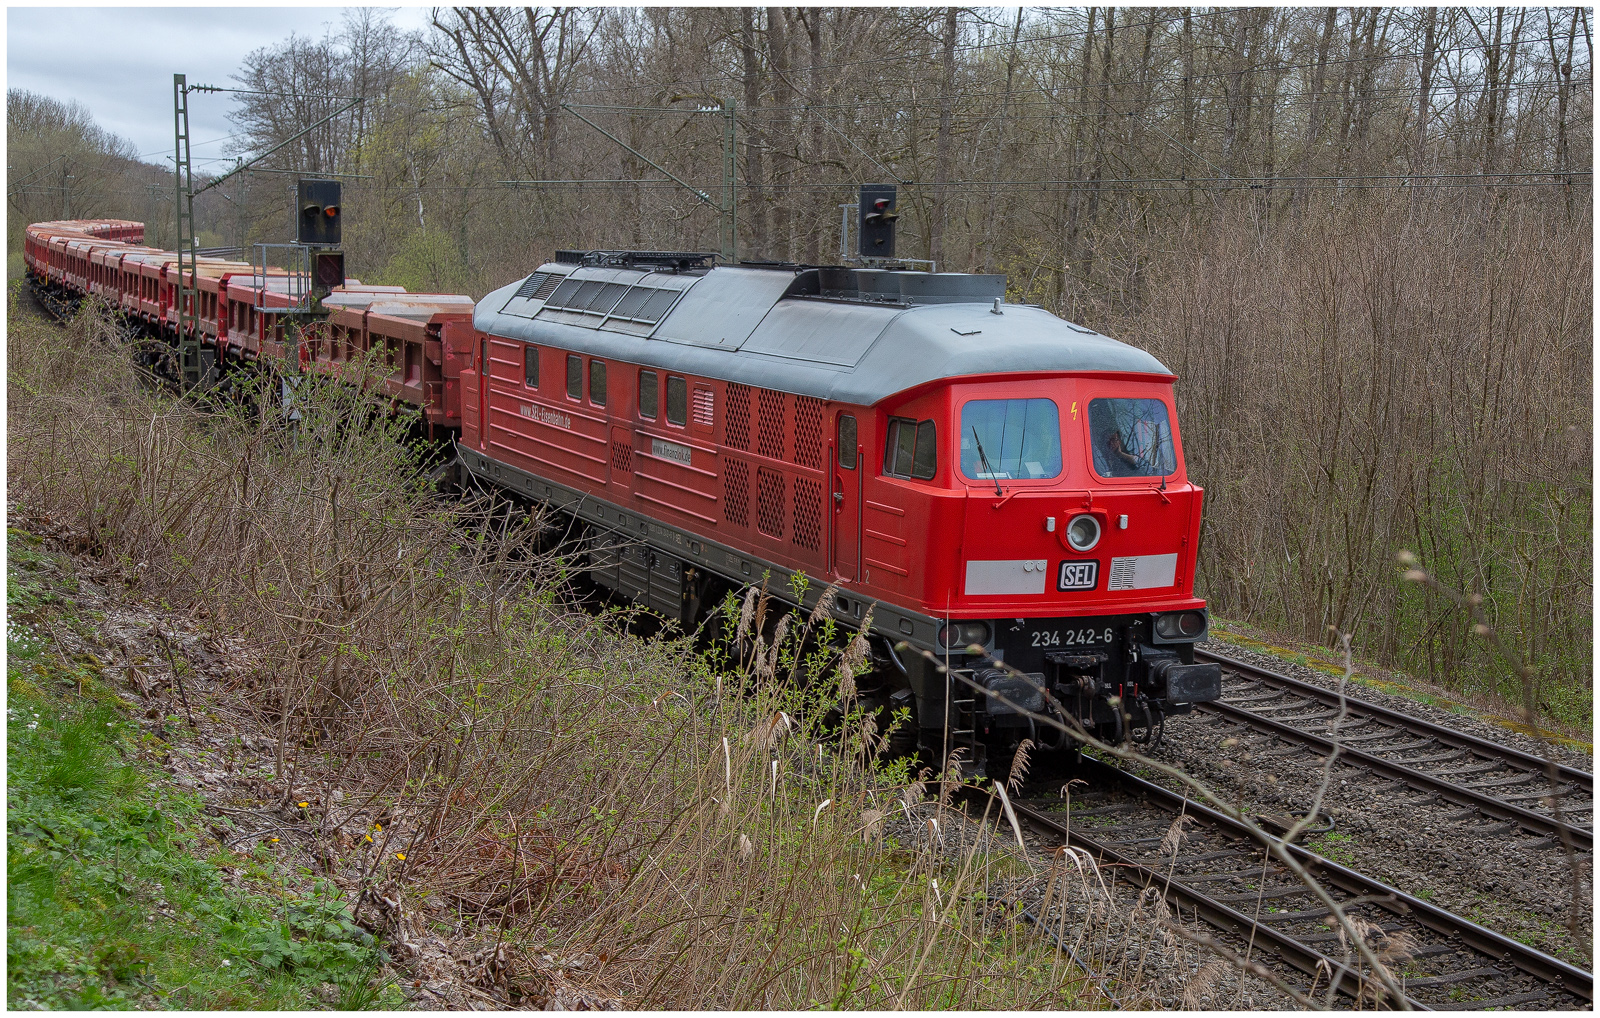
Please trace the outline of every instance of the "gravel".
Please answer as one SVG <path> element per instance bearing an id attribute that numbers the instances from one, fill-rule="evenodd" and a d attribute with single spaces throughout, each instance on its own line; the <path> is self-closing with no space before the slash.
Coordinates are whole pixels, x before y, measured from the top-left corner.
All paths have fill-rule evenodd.
<path id="1" fill-rule="evenodd" d="M 1501 823 L 1379 777 L 1355 765 L 1339 765 L 1322 803 L 1322 812 L 1332 817 L 1335 830 L 1307 841 L 1308 848 L 1423 899 L 1569 961 L 1588 967 L 1593 963 L 1566 927 L 1576 914 L 1577 929 L 1588 931 L 1592 920 L 1592 855 L 1586 852 L 1569 859 L 1560 846 L 1517 828 L 1501 831 Z M 1310 748 L 1290 747 L 1213 715 L 1191 715 L 1169 721 L 1165 741 L 1151 756 L 1182 769 L 1249 814 L 1299 813 L 1310 809 L 1322 777 L 1323 759 Z"/>
<path id="2" fill-rule="evenodd" d="M 1592 772 L 1594 765 L 1592 753 L 1562 742 L 1544 742 L 1493 720 L 1494 716 L 1465 704 L 1460 705 L 1471 713 L 1461 713 L 1381 690 L 1353 681 L 1347 688 L 1348 696 L 1495 742 L 1541 757 L 1552 751 L 1559 763 Z M 1337 689 L 1341 679 L 1321 670 L 1298 664 L 1275 655 L 1224 642 L 1211 640 L 1201 644 L 1203 649 L 1329 689 Z M 1356 677 L 1375 677 L 1367 667 L 1358 665 L 1355 670 Z M 1450 697 L 1446 691 L 1430 691 L 1440 697 Z"/>

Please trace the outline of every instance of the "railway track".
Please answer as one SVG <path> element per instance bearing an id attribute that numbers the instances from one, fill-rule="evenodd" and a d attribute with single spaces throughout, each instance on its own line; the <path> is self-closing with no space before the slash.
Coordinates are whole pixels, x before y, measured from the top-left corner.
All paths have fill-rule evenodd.
<path id="1" fill-rule="evenodd" d="M 1530 754 L 1346 695 L 1343 705 L 1346 715 L 1337 732 L 1341 760 L 1494 819 L 1545 837 L 1550 845 L 1565 844 L 1581 852 L 1593 852 L 1593 774 L 1566 765 L 1554 764 L 1554 787 L 1550 763 Z M 1223 700 L 1199 705 L 1197 711 L 1323 754 L 1333 751 L 1332 724 L 1342 709 L 1337 692 L 1222 655 L 1197 649 L 1197 658 L 1219 663 L 1224 669 Z"/>
<path id="2" fill-rule="evenodd" d="M 1268 856 L 1263 836 L 1251 827 L 1146 780 L 1086 757 L 1081 772 L 1096 792 L 1075 796 L 1070 815 L 1059 800 L 1023 798 L 1013 803 L 1020 821 L 1049 838 L 1066 841 L 1093 854 L 1120 879 L 1160 889 L 1170 904 L 1260 951 L 1270 952 L 1307 978 L 1300 990 L 1326 992 L 1331 982 L 1346 1000 L 1369 1007 L 1381 982 L 1346 950 L 1326 908 L 1292 872 Z M 1592 1005 L 1592 974 L 1292 844 L 1286 848 L 1350 915 L 1370 924 L 1368 937 L 1414 1009 L 1586 1009 Z M 1166 854 L 1161 846 L 1180 814 L 1195 818 L 1176 851 Z"/>

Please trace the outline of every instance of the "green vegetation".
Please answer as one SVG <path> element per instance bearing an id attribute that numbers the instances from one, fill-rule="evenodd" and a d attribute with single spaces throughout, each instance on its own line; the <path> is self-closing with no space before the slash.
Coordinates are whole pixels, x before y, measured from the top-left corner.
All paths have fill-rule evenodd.
<path id="1" fill-rule="evenodd" d="M 1333 831 L 1308 840 L 1306 844 L 1309 849 L 1332 861 L 1349 866 L 1354 866 L 1357 860 L 1353 851 L 1354 839 L 1352 835 L 1337 831 Z"/>
<path id="2" fill-rule="evenodd" d="M 95 620 L 80 616 L 72 605 L 70 567 L 21 532 L 8 532 L 8 999 L 13 1008 L 301 1009 L 322 1005 L 397 1004 L 398 994 L 377 981 L 385 957 L 372 936 L 352 923 L 341 895 L 324 884 L 305 894 L 292 889 L 265 844 L 244 856 L 222 849 L 209 833 L 199 799 L 175 787 L 163 772 L 142 762 L 156 742 L 129 717 L 127 705 L 84 664 L 66 663 L 49 633 L 53 628 L 92 629 Z M 228 871 L 243 875 L 236 888 L 224 878 Z"/>
<path id="3" fill-rule="evenodd" d="M 1574 938 L 1568 928 L 1548 917 L 1510 903 L 1506 899 L 1478 894 L 1468 907 L 1459 910 L 1462 915 L 1481 925 L 1509 936 L 1524 944 L 1542 950 L 1571 963 L 1587 968 L 1593 963 L 1583 938 Z"/>
<path id="4" fill-rule="evenodd" d="M 580 613 L 563 598 L 564 558 L 541 551 L 544 524 L 521 508 L 434 496 L 399 421 L 382 418 L 353 387 L 304 382 L 292 439 L 269 414 L 183 403 L 135 384 L 125 362 L 104 355 L 91 309 L 65 331 L 12 315 L 8 475 L 19 518 L 43 518 L 134 598 L 248 641 L 253 666 L 246 680 L 207 694 L 198 678 L 187 689 L 196 717 L 258 717 L 288 704 L 283 760 L 263 765 L 263 803 L 317 788 L 318 815 L 275 821 L 327 863 L 328 882 L 316 895 L 274 884 L 266 864 L 279 849 L 257 846 L 248 861 L 212 851 L 198 805 L 139 767 L 135 732 L 86 661 L 82 694 L 43 653 L 20 664 L 41 720 L 42 748 L 12 758 L 42 775 L 71 752 L 96 769 L 70 792 L 33 791 L 45 778 L 13 774 L 13 820 L 77 839 L 58 843 L 13 827 L 14 854 L 33 837 L 40 847 L 13 862 L 13 906 L 14 974 L 36 998 L 60 980 L 59 1007 L 119 991 L 139 1005 L 279 1006 L 326 982 L 369 996 L 393 971 L 342 915 L 342 900 L 379 885 L 415 919 L 472 952 L 502 944 L 505 963 L 462 974 L 501 1002 L 648 1007 L 1012 1007 L 1092 1004 L 1081 969 L 1005 905 L 1030 867 L 985 845 L 948 807 L 923 801 L 940 786 L 875 757 L 896 722 L 863 706 L 853 687 L 867 648 L 829 619 L 794 616 L 757 590 L 723 604 L 718 618 L 739 649 L 732 660 L 670 630 L 650 639 L 629 630 L 632 608 Z M 1059 931 L 1105 978 L 1138 985 L 1110 910 Z M 16 867 L 51 849 L 89 865 L 109 852 L 114 880 L 96 885 L 68 865 L 50 897 Z M 103 902 L 95 923 L 55 922 L 62 902 Z M 262 869 L 245 891 L 226 891 L 221 867 L 252 869 Z M 116 944 L 161 944 L 147 926 L 195 944 L 129 953 Z M 218 996 L 245 967 L 260 969 L 231 1005 Z M 552 975 L 544 957 L 577 960 Z M 333 809 L 333 786 L 351 793 Z"/>

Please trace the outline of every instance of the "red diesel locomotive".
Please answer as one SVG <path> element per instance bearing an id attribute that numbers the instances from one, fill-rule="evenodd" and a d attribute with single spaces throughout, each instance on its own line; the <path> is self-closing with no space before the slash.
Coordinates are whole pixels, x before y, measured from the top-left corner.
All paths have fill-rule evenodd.
<path id="1" fill-rule="evenodd" d="M 301 365 L 328 372 L 373 346 L 388 350 L 388 395 L 421 408 L 431 428 L 456 436 L 458 463 L 475 478 L 572 516 L 584 534 L 588 577 L 673 619 L 692 624 L 728 590 L 759 582 L 782 598 L 796 572 L 811 578 L 803 608 L 836 584 L 835 618 L 858 626 L 869 612 L 884 705 L 910 708 L 919 746 L 938 760 L 964 745 L 974 765 L 1030 736 L 1045 746 L 1066 744 L 1027 714 L 1069 714 L 1111 739 L 1155 737 L 1166 717 L 1221 695 L 1218 666 L 1194 663 L 1193 645 L 1207 634 L 1206 606 L 1192 591 L 1203 492 L 1187 480 L 1173 397 L 1174 376 L 1152 356 L 1031 306 L 1004 303 L 1004 276 L 768 264 L 712 265 L 710 255 L 666 252 L 558 252 L 555 260 L 476 303 L 455 295 L 411 295 L 349 281 L 323 301 L 333 315 L 301 340 Z M 171 341 L 175 256 L 139 247 L 139 223 L 40 223 L 28 229 L 27 268 L 36 285 L 73 295 L 99 293 Z M 284 354 L 283 322 L 274 319 L 274 287 L 237 263 L 202 262 L 196 276 L 202 337 L 222 367 Z M 950 677 L 900 644 L 932 653 Z"/>
<path id="2" fill-rule="evenodd" d="M 477 348 L 462 375 L 461 463 L 475 475 L 583 519 L 595 533 L 591 578 L 674 617 L 690 619 L 723 582 L 741 585 L 769 576 L 767 588 L 780 593 L 797 571 L 838 589 L 834 613 L 844 623 L 859 623 L 870 606 L 890 704 L 912 707 L 921 746 L 939 758 L 963 744 L 980 765 L 990 744 L 1002 750 L 1030 734 L 1047 745 L 1059 741 L 1016 710 L 1068 711 L 1116 740 L 1130 727 L 1149 739 L 1168 716 L 1221 695 L 1218 666 L 1193 663 L 1193 645 L 1207 633 L 1205 605 L 1192 591 L 1202 492 L 1186 478 L 1173 401 L 1173 375 L 1149 355 L 1033 307 L 1004 304 L 1004 277 L 786 265 L 709 266 L 708 256 L 630 252 L 563 252 L 535 273 L 480 300 L 474 318 Z M 900 642 L 932 652 L 956 677 L 948 680 L 922 655 L 895 651 Z"/>

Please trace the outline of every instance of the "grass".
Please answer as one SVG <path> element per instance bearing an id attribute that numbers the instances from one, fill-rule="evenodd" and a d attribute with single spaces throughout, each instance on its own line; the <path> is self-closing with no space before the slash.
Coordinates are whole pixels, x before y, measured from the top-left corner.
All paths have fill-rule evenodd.
<path id="1" fill-rule="evenodd" d="M 1353 849 L 1355 840 L 1352 835 L 1337 831 L 1333 831 L 1308 840 L 1306 844 L 1309 849 L 1330 860 L 1348 866 L 1356 866 L 1356 857 Z"/>
<path id="2" fill-rule="evenodd" d="M 373 983 L 386 958 L 370 934 L 353 924 L 341 896 L 324 885 L 305 895 L 290 886 L 266 848 L 243 857 L 221 849 L 209 835 L 200 799 L 174 786 L 165 773 L 142 762 L 153 741 L 129 716 L 126 704 L 87 668 L 64 660 L 49 633 L 51 627 L 92 628 L 96 621 L 74 610 L 69 567 L 24 534 L 8 530 L 7 734 L 8 824 L 8 997 L 11 1008 L 84 1009 L 116 1008 L 281 1009 L 399 1002 L 397 994 Z M 228 886 L 227 870 L 244 873 L 243 887 Z"/>
<path id="3" fill-rule="evenodd" d="M 1459 910 L 1461 914 L 1482 926 L 1502 933 L 1524 944 L 1549 953 L 1584 968 L 1592 967 L 1593 960 L 1586 952 L 1586 945 L 1575 943 L 1570 933 L 1561 923 L 1523 908 L 1518 908 L 1501 899 L 1479 894 L 1470 905 Z"/>
<path id="4" fill-rule="evenodd" d="M 861 656 L 840 655 L 831 619 L 781 618 L 780 604 L 751 599 L 750 650 L 737 661 L 672 631 L 648 639 L 627 628 L 628 611 L 584 612 L 562 597 L 566 560 L 539 552 L 540 521 L 520 508 L 434 496 L 400 423 L 384 419 L 355 389 L 307 381 L 295 396 L 300 418 L 291 441 L 271 415 L 182 403 L 134 384 L 91 311 L 63 331 L 13 315 L 10 337 L 8 476 L 17 519 L 39 519 L 106 584 L 155 612 L 203 623 L 251 669 L 226 685 L 189 684 L 194 716 L 281 747 L 255 779 L 265 809 L 300 793 L 319 804 L 283 838 L 326 860 L 329 883 L 316 892 L 268 865 L 282 848 L 217 854 L 199 804 L 140 763 L 145 747 L 92 662 L 54 661 L 47 646 L 16 667 L 42 726 L 13 778 L 14 819 L 57 834 L 13 834 L 14 868 L 61 851 L 60 870 L 13 872 L 13 1000 L 86 1007 L 115 992 L 128 1006 L 307 1007 L 332 985 L 370 996 L 381 949 L 344 924 L 342 904 L 369 888 L 400 902 L 412 930 L 436 932 L 454 953 L 502 959 L 465 965 L 448 979 L 503 1003 L 662 1008 L 787 1008 L 1092 1006 L 1080 969 L 1002 905 L 1027 865 L 999 851 L 950 856 L 927 845 L 880 843 L 866 832 L 908 794 L 911 776 L 868 750 L 883 738 L 857 709 L 830 735 L 822 720 L 836 703 L 850 704 Z M 1096 965 L 1122 956 L 1104 911 L 1064 931 Z M 72 799 L 41 784 L 69 741 L 93 772 Z M 70 594 L 32 581 L 15 585 L 41 623 L 65 625 Z M 100 911 L 92 923 L 56 921 L 61 900 Z M 114 883 L 79 882 L 78 864 L 104 866 L 109 851 Z M 243 870 L 244 886 L 229 888 L 223 868 Z M 65 575 L 46 555 L 35 573 Z"/>

